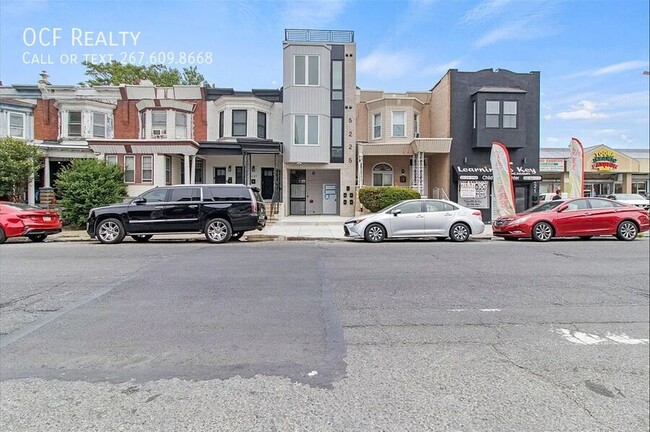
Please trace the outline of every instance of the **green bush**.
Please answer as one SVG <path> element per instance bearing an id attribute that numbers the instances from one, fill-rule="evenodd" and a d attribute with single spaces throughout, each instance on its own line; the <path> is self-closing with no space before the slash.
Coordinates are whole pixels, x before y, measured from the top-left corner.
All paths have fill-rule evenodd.
<path id="1" fill-rule="evenodd" d="M 55 183 L 61 197 L 60 203 L 63 209 L 63 219 L 65 224 L 76 226 L 84 226 L 90 209 L 94 207 L 120 202 L 128 194 L 124 180 L 124 171 L 119 165 L 109 164 L 99 159 L 75 159 L 69 166 L 61 170 Z"/>
<path id="2" fill-rule="evenodd" d="M 375 212 L 383 208 L 393 204 L 399 201 L 411 199 L 419 199 L 420 195 L 418 192 L 408 188 L 400 187 L 364 187 L 359 190 L 359 200 L 363 205 L 366 208 L 372 212 Z"/>

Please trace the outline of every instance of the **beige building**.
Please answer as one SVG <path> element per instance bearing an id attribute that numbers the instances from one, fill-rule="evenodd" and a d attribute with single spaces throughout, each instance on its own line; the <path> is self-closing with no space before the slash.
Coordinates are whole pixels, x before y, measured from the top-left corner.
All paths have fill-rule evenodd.
<path id="1" fill-rule="evenodd" d="M 392 186 L 409 187 L 419 192 L 423 197 L 448 198 L 450 165 L 449 155 L 452 139 L 436 137 L 431 132 L 432 117 L 431 100 L 431 93 L 422 92 L 390 93 L 379 91 L 357 90 L 357 120 L 356 124 L 357 138 L 357 188 L 368 186 Z"/>
<path id="2" fill-rule="evenodd" d="M 613 149 L 603 144 L 585 148 L 584 170 L 585 174 L 584 189 L 584 196 L 598 196 L 616 193 L 636 193 L 647 194 L 650 186 L 649 175 L 650 152 L 646 149 Z M 540 193 L 553 192 L 558 188 L 565 190 L 568 182 L 567 162 L 570 156 L 568 148 L 540 148 L 540 171 L 543 178 L 540 189 Z"/>

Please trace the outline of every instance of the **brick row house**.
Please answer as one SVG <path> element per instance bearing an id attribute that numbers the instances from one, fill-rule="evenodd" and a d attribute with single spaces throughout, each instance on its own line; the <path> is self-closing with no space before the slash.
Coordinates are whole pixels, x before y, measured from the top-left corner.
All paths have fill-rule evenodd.
<path id="1" fill-rule="evenodd" d="M 539 191 L 539 72 L 521 73 L 491 69 L 475 72 L 448 71 L 430 90 L 404 93 L 358 89 L 356 79 L 356 47 L 353 31 L 309 30 L 286 30 L 283 45 L 283 88 L 244 91 L 198 86 L 157 87 L 146 81 L 133 85 L 90 87 L 51 85 L 45 73 L 37 85 L 0 86 L 0 136 L 18 136 L 44 149 L 44 167 L 30 187 L 29 200 L 34 202 L 34 191 L 52 185 L 59 169 L 75 157 L 97 157 L 124 167 L 129 196 L 135 196 L 149 188 L 171 184 L 214 183 L 242 183 L 258 186 L 274 212 L 281 216 L 326 214 L 350 216 L 363 210 L 357 198 L 359 188 L 370 186 L 401 186 L 413 188 L 426 197 L 445 198 L 482 210 L 485 220 L 491 220 L 494 208 L 489 160 L 491 141 L 501 141 L 509 148 L 514 172 L 517 209 L 531 205 Z M 481 193 L 465 197 L 467 187 Z"/>

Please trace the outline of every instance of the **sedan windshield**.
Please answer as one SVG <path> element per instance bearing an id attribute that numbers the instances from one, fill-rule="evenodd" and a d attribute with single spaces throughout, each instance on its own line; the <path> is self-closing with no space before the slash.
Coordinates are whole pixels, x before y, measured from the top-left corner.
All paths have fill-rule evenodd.
<path id="1" fill-rule="evenodd" d="M 525 213 L 540 212 L 549 211 L 554 209 L 564 202 L 562 201 L 564 200 L 556 200 L 552 201 L 549 201 L 539 204 L 524 211 Z"/>

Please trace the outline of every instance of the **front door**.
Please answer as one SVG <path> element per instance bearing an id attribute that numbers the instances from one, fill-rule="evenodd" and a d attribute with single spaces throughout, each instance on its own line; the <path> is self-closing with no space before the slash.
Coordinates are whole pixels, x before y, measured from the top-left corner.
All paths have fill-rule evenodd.
<path id="1" fill-rule="evenodd" d="M 226 182 L 226 168 L 224 167 L 215 167 L 214 170 L 214 183 L 217 184 L 225 184 Z"/>
<path id="2" fill-rule="evenodd" d="M 411 201 L 402 204 L 394 208 L 392 211 L 399 210 L 401 213 L 393 214 L 389 217 L 391 232 L 392 236 L 413 236 L 415 237 L 424 235 L 425 223 L 424 213 L 422 211 L 422 205 L 421 201 Z"/>
<path id="3" fill-rule="evenodd" d="M 274 182 L 274 168 L 262 168 L 261 172 L 262 176 L 261 183 L 261 193 L 262 197 L 266 200 L 271 200 L 273 196 Z"/>
<path id="4" fill-rule="evenodd" d="M 529 192 L 528 194 L 529 186 L 519 185 L 515 185 L 515 207 L 516 213 L 520 213 L 529 208 L 528 201 Z"/>
<path id="5" fill-rule="evenodd" d="M 199 187 L 184 187 L 182 188 L 171 189 L 171 193 L 165 206 L 163 211 L 165 230 L 170 231 L 182 232 L 191 231 L 198 231 L 200 227 L 199 213 L 201 201 L 201 191 Z"/>
<path id="6" fill-rule="evenodd" d="M 323 214 L 328 215 L 333 215 L 337 214 L 337 184 L 323 184 Z"/>
<path id="7" fill-rule="evenodd" d="M 164 210 L 167 203 L 169 189 L 165 188 L 156 188 L 141 195 L 140 198 L 144 198 L 146 202 L 139 204 L 129 204 L 127 212 L 129 227 L 129 232 L 134 233 L 151 233 L 164 231 Z"/>

